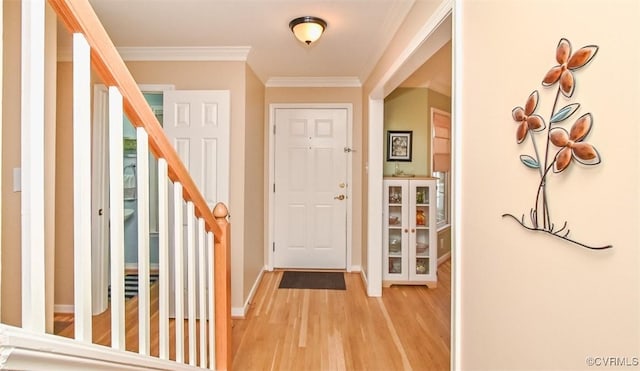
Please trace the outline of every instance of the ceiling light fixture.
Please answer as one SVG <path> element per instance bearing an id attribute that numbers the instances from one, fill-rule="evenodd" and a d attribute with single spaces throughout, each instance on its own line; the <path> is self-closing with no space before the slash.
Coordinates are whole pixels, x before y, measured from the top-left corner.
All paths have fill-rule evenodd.
<path id="1" fill-rule="evenodd" d="M 304 16 L 292 20 L 289 24 L 290 29 L 298 40 L 308 45 L 318 40 L 328 25 L 323 19 L 311 16 Z"/>

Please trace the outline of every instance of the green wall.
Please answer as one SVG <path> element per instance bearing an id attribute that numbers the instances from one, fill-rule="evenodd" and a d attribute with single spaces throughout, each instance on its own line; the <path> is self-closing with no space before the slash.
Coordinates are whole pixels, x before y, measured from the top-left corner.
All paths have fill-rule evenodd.
<path id="1" fill-rule="evenodd" d="M 424 175 L 431 175 L 431 108 L 436 108 L 451 113 L 451 99 L 447 96 L 426 88 L 397 88 L 385 99 L 384 108 L 384 132 L 385 138 L 383 160 L 383 172 L 385 176 L 392 176 L 395 170 L 396 162 L 386 162 L 387 144 L 387 134 L 388 130 L 399 131 L 413 131 L 413 139 L 412 162 L 397 162 L 400 168 L 405 174 Z M 438 232 L 438 256 L 440 257 L 451 251 L 451 230 L 448 226 Z"/>

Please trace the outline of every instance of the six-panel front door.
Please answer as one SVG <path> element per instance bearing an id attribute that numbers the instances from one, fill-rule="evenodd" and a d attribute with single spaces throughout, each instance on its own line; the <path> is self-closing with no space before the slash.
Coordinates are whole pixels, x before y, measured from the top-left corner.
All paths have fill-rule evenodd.
<path id="1" fill-rule="evenodd" d="M 301 268 L 346 269 L 346 236 L 347 156 L 345 149 L 347 142 L 347 109 L 297 109 L 275 109 L 275 235 L 274 263 L 277 268 Z"/>

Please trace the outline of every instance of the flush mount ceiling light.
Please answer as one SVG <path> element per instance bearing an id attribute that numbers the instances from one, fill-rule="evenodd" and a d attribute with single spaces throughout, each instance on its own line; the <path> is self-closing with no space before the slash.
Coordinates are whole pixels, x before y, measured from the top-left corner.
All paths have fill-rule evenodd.
<path id="1" fill-rule="evenodd" d="M 321 18 L 310 16 L 304 16 L 292 20 L 288 25 L 298 40 L 308 45 L 318 40 L 327 26 L 327 23 Z"/>

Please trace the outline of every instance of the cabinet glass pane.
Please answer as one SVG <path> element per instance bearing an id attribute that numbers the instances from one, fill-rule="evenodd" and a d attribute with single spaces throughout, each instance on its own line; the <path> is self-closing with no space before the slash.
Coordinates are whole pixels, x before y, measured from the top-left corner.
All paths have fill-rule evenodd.
<path id="1" fill-rule="evenodd" d="M 401 204 L 402 202 L 402 187 L 396 186 L 390 186 L 389 189 L 389 204 Z"/>
<path id="2" fill-rule="evenodd" d="M 429 231 L 425 229 L 418 229 L 416 232 L 416 244 L 415 249 L 417 257 L 429 257 Z"/>
<path id="3" fill-rule="evenodd" d="M 400 256 L 402 252 L 402 242 L 401 229 L 395 230 L 389 230 L 388 252 L 390 256 L 397 255 L 395 256 Z"/>
<path id="4" fill-rule="evenodd" d="M 419 205 L 422 204 L 429 204 L 429 187 L 416 187 L 416 198 L 415 203 Z"/>
<path id="5" fill-rule="evenodd" d="M 428 227 L 429 212 L 429 208 L 430 207 L 422 205 L 424 206 L 416 206 L 416 226 L 419 227 Z"/>
<path id="6" fill-rule="evenodd" d="M 397 227 L 399 228 L 402 224 L 402 210 L 401 206 L 389 206 L 389 210 L 388 213 L 389 217 L 389 221 L 388 222 L 390 227 Z"/>
<path id="7" fill-rule="evenodd" d="M 389 257 L 389 272 L 387 273 L 394 274 L 402 274 L 402 259 L 399 257 Z"/>
<path id="8" fill-rule="evenodd" d="M 429 274 L 429 258 L 416 258 L 416 274 Z"/>

